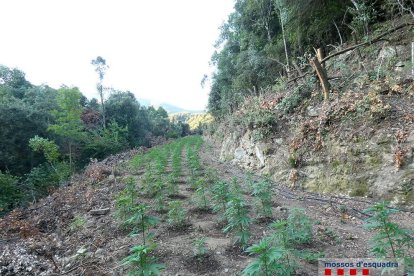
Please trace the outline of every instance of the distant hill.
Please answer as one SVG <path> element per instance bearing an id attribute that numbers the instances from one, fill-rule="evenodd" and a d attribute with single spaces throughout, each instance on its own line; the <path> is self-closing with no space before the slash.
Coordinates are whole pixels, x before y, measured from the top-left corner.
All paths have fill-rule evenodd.
<path id="1" fill-rule="evenodd" d="M 171 114 L 176 113 L 189 113 L 193 114 L 202 113 L 205 111 L 201 111 L 187 110 L 168 103 L 155 103 L 150 100 L 146 99 L 138 99 L 138 100 L 140 104 L 148 107 L 149 106 L 156 106 L 154 107 L 162 106 L 167 112 Z"/>
<path id="2" fill-rule="evenodd" d="M 195 130 L 206 125 L 207 124 L 211 123 L 213 121 L 213 117 L 208 113 L 201 113 L 203 112 L 197 113 L 184 112 L 181 112 L 177 113 L 173 113 L 169 114 L 170 120 L 174 122 L 176 122 L 181 121 L 181 122 L 189 124 L 190 128 L 190 130 Z"/>

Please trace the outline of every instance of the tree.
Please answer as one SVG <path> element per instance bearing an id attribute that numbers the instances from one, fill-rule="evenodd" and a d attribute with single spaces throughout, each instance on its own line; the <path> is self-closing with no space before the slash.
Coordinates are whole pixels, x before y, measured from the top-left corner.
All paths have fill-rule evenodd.
<path id="1" fill-rule="evenodd" d="M 145 136 L 150 126 L 149 120 L 147 114 L 147 110 L 143 109 L 138 102 L 135 97 L 131 92 L 116 91 L 110 95 L 105 103 L 106 107 L 107 119 L 117 122 L 120 126 L 128 129 L 128 142 L 131 147 L 139 146 L 143 144 L 145 139 Z"/>
<path id="2" fill-rule="evenodd" d="M 49 130 L 63 137 L 68 146 L 69 163 L 72 171 L 73 167 L 73 147 L 75 143 L 84 140 L 85 134 L 83 131 L 81 116 L 83 109 L 80 104 L 80 102 L 82 95 L 78 88 L 74 87 L 74 88 L 63 87 L 58 90 L 57 101 L 59 108 L 58 110 L 54 110 L 51 114 L 55 117 L 56 123 L 49 125 L 48 130 Z"/>
<path id="3" fill-rule="evenodd" d="M 103 128 L 106 128 L 106 117 L 104 101 L 104 92 L 103 81 L 106 70 L 110 67 L 106 64 L 106 60 L 104 59 L 100 56 L 99 55 L 96 59 L 91 61 L 91 64 L 95 66 L 95 70 L 98 74 L 98 76 L 99 80 L 97 84 L 97 88 L 101 103 L 102 110 L 103 124 Z"/>

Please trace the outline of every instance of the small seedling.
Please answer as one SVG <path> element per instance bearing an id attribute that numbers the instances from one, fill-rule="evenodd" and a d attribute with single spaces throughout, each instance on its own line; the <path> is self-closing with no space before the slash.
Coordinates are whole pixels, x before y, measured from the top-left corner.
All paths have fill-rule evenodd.
<path id="1" fill-rule="evenodd" d="M 182 202 L 178 200 L 175 200 L 170 202 L 168 206 L 168 210 L 169 210 L 167 215 L 168 217 L 168 223 L 173 226 L 176 227 L 180 227 L 185 225 L 187 218 L 187 214 L 186 210 L 182 207 Z"/>
<path id="2" fill-rule="evenodd" d="M 72 232 L 76 231 L 82 228 L 84 228 L 83 227 L 87 221 L 84 216 L 79 215 L 75 215 L 70 224 L 69 225 L 69 231 Z"/>
<path id="3" fill-rule="evenodd" d="M 196 256 L 198 260 L 200 260 L 206 256 L 208 250 L 206 246 L 206 238 L 201 238 L 196 240 L 195 240 L 193 244 L 194 244 L 194 250 L 195 256 Z"/>
<path id="4" fill-rule="evenodd" d="M 141 245 L 135 246 L 130 249 L 130 255 L 122 260 L 122 264 L 130 267 L 131 268 L 128 272 L 128 276 L 149 276 L 160 275 L 161 271 L 166 267 L 162 264 L 157 263 L 157 259 L 150 255 L 155 248 L 154 244 L 150 245 Z"/>
<path id="5" fill-rule="evenodd" d="M 194 194 L 193 195 L 194 201 L 195 203 L 200 209 L 207 210 L 209 209 L 209 200 L 207 190 L 205 184 L 205 182 L 202 178 L 201 181 L 197 181 L 198 187 L 197 185 L 196 190 Z"/>
<path id="6" fill-rule="evenodd" d="M 167 186 L 168 194 L 171 195 L 178 194 L 178 191 L 177 178 L 172 172 L 167 178 Z"/>
<path id="7" fill-rule="evenodd" d="M 115 207 L 116 205 L 116 211 L 117 215 L 121 220 L 125 220 L 127 217 L 131 215 L 131 210 L 134 206 L 135 202 L 137 198 L 137 193 L 135 181 L 132 177 L 130 177 L 126 179 L 126 185 L 125 189 L 120 192 L 117 197 Z"/>

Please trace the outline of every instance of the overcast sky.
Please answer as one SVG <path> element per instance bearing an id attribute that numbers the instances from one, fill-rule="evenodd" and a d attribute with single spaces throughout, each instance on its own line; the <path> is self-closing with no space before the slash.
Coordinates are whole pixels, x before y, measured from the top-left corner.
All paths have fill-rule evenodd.
<path id="1" fill-rule="evenodd" d="M 88 98 L 97 97 L 96 88 L 97 75 L 90 61 L 100 55 L 105 59 L 110 67 L 105 78 L 105 85 L 121 90 L 130 90 L 139 98 L 151 99 L 155 102 L 166 102 L 191 110 L 204 109 L 207 103 L 208 89 L 201 89 L 200 82 L 204 74 L 210 73 L 209 60 L 214 50 L 213 45 L 219 34 L 218 28 L 227 18 L 233 7 L 233 0 L 54 0 L 0 0 L 0 24 L 1 28 L 0 63 L 9 67 L 16 67 L 25 72 L 28 80 L 37 85 L 45 83 L 57 89 L 63 84 L 70 86 L 77 86 Z"/>

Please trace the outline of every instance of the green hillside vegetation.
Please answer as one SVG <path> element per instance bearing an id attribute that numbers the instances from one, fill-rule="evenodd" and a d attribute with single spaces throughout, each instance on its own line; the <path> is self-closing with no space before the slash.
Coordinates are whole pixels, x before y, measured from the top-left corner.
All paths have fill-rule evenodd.
<path id="1" fill-rule="evenodd" d="M 88 100 L 78 88 L 64 86 L 57 90 L 45 85 L 36 86 L 27 81 L 23 72 L 17 69 L 0 66 L 0 188 L 1 192 L 0 201 L 0 212 L 4 212 L 27 202 L 35 201 L 44 196 L 55 187 L 64 184 L 70 175 L 84 166 L 92 158 L 102 159 L 107 156 L 129 148 L 144 146 L 151 146 L 160 136 L 164 139 L 177 138 L 185 135 L 188 127 L 185 123 L 171 123 L 164 108 L 142 107 L 130 91 L 112 91 L 101 103 L 95 98 Z"/>
<path id="2" fill-rule="evenodd" d="M 220 36 L 216 42 L 216 50 L 211 59 L 211 63 L 216 66 L 216 71 L 211 77 L 212 84 L 208 104 L 209 112 L 216 118 L 223 118 L 230 114 L 234 114 L 247 98 L 260 96 L 266 90 L 274 88 L 274 92 L 279 92 L 286 82 L 304 74 L 309 68 L 309 58 L 315 55 L 315 49 L 321 48 L 322 52 L 344 49 L 344 42 L 356 43 L 370 41 L 374 35 L 377 24 L 393 18 L 397 18 L 405 14 L 413 14 L 414 0 L 356 0 L 348 1 L 326 0 L 300 0 L 296 1 L 282 0 L 236 0 L 234 12 L 230 14 L 227 21 L 222 25 Z M 298 97 L 282 104 L 292 106 L 297 105 Z M 301 90 L 310 90 L 307 86 Z M 299 92 L 304 95 L 308 92 Z"/>
<path id="3" fill-rule="evenodd" d="M 209 124 L 213 122 L 213 118 L 211 114 L 207 113 L 193 114 L 194 113 L 182 112 L 180 113 L 176 113 L 170 114 L 170 119 L 173 123 L 177 123 L 179 122 L 183 123 L 188 124 L 191 131 L 195 131 L 201 133 Z"/>

